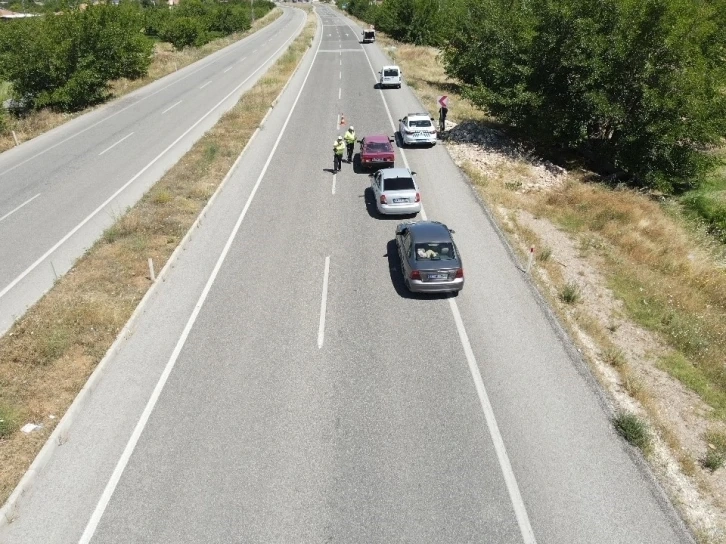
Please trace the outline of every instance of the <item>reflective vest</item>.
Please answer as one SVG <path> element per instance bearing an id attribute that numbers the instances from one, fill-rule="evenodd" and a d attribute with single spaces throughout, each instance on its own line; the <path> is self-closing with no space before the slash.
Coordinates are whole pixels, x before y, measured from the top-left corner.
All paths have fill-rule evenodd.
<path id="1" fill-rule="evenodd" d="M 344 154 L 345 148 L 345 144 L 341 141 L 336 140 L 334 143 L 334 153 L 341 156 Z"/>
<path id="2" fill-rule="evenodd" d="M 351 144 L 355 143 L 356 137 L 355 138 L 355 133 L 352 131 L 348 130 L 344 135 L 344 139 L 346 143 Z"/>

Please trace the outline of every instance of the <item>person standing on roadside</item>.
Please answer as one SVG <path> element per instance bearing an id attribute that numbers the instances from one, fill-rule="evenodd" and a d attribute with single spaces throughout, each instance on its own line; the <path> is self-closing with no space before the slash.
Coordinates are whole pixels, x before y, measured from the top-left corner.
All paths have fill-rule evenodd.
<path id="1" fill-rule="evenodd" d="M 344 136 L 347 152 L 347 162 L 350 164 L 352 161 L 354 146 L 356 139 L 354 127 L 350 126 L 346 132 Z"/>
<path id="2" fill-rule="evenodd" d="M 445 125 L 446 117 L 448 112 L 448 108 L 444 106 L 442 106 L 439 110 L 439 112 L 440 132 L 444 132 L 445 130 Z"/>
<path id="3" fill-rule="evenodd" d="M 340 171 L 342 166 L 342 160 L 345 149 L 345 145 L 342 136 L 338 136 L 335 142 L 333 147 L 334 155 L 334 164 L 333 173 L 336 173 Z"/>

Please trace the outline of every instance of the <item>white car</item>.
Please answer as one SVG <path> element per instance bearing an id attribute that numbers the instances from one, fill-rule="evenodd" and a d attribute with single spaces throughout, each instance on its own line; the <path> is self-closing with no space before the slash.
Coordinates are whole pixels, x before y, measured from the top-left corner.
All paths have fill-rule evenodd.
<path id="1" fill-rule="evenodd" d="M 389 66 L 383 66 L 379 73 L 379 88 L 392 87 L 401 88 L 402 80 L 402 73 L 399 67 L 394 65 Z"/>
<path id="2" fill-rule="evenodd" d="M 399 132 L 403 145 L 420 144 L 424 144 L 435 145 L 437 141 L 437 131 L 432 118 L 426 113 L 410 113 L 405 117 L 399 120 Z"/>
<path id="3" fill-rule="evenodd" d="M 415 173 L 406 168 L 385 168 L 371 175 L 371 185 L 378 212 L 384 215 L 415 215 L 421 211 L 421 198 L 419 189 L 414 179 Z"/>

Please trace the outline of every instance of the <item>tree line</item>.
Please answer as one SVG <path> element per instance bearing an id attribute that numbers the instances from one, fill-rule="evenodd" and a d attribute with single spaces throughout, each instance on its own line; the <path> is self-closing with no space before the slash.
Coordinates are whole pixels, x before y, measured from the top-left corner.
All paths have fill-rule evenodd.
<path id="1" fill-rule="evenodd" d="M 215 0 L 183 0 L 178 6 L 157 5 L 151 0 L 141 2 L 123 0 L 117 5 L 103 3 L 87 6 L 83 9 L 66 3 L 59 6 L 58 13 L 48 10 L 40 16 L 0 22 L 0 82 L 10 81 L 15 102 L 26 110 L 47 108 L 65 112 L 77 111 L 108 99 L 110 81 L 121 78 L 136 79 L 146 75 L 151 61 L 155 41 L 171 42 L 177 50 L 189 46 L 200 46 L 218 37 L 250 29 L 252 16 L 262 17 L 275 6 L 269 1 L 229 0 L 223 3 Z M 0 106 L 0 129 L 2 129 L 4 111 Z"/>
<path id="2" fill-rule="evenodd" d="M 716 149 L 723 146 L 726 133 L 726 0 L 497 0 L 385 0 L 381 5 L 364 0 L 338 0 L 338 5 L 399 41 L 439 47 L 447 73 L 462 83 L 464 95 L 481 108 L 540 144 L 581 153 L 605 172 L 616 173 L 637 185 L 673 193 L 695 188 L 720 161 Z"/>

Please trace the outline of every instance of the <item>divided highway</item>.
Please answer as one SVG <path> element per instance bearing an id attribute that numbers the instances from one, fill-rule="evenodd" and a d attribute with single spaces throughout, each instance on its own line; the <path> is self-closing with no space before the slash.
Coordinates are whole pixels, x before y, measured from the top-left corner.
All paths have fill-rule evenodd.
<path id="1" fill-rule="evenodd" d="M 248 90 L 302 30 L 306 14 L 298 10 L 285 9 L 281 17 L 256 33 L 175 73 L 0 155 L 0 335 L 51 286 L 56 276 L 65 273 L 73 263 L 128 206 L 134 203 L 229 109 L 237 102 L 242 93 Z"/>
<path id="2" fill-rule="evenodd" d="M 693 541 L 647 469 L 612 429 L 606 403 L 586 368 L 548 314 L 444 148 L 397 150 L 397 165 L 409 164 L 418 174 L 426 216 L 451 226 L 464 258 L 467 286 L 458 298 L 409 297 L 402 284 L 393 239 L 396 220 L 375 218 L 366 190 L 370 179 L 344 163 L 342 173 L 332 176 L 332 142 L 339 133 L 338 116 L 342 112 L 359 134 L 392 133 L 398 117 L 423 109 L 407 88 L 382 92 L 374 88 L 374 71 L 387 62 L 377 45 L 360 46 L 357 29 L 330 8 L 319 8 L 321 26 L 313 47 L 279 103 L 209 211 L 202 226 L 148 304 L 76 419 L 66 440 L 17 506 L 13 524 L 0 524 L 0 542 L 93 543 L 381 542 L 592 543 L 684 543 Z"/>

